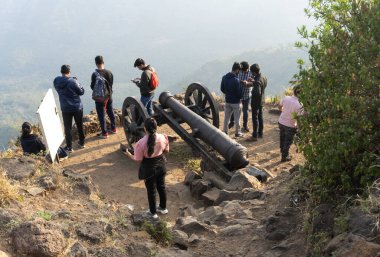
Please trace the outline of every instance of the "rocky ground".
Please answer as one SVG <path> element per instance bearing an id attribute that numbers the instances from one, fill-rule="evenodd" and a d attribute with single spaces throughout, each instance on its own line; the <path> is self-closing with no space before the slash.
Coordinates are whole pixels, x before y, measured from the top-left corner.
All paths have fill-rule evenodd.
<path id="1" fill-rule="evenodd" d="M 0 256 L 63 256 L 67 257 L 82 256 L 155 256 L 254 257 L 307 256 L 312 252 L 314 256 L 380 256 L 379 219 L 380 207 L 380 189 L 375 186 L 371 189 L 371 201 L 364 202 L 368 209 L 352 208 L 344 218 L 338 217 L 334 206 L 322 205 L 313 210 L 307 208 L 307 194 L 300 185 L 300 165 L 304 160 L 292 146 L 293 161 L 281 164 L 278 147 L 277 114 L 269 113 L 269 106 L 265 113 L 265 125 L 264 138 L 256 142 L 247 142 L 244 138 L 236 139 L 248 149 L 250 164 L 269 173 L 267 181 L 262 183 L 244 170 L 237 172 L 232 181 L 224 188 L 218 188 L 207 179 L 199 177 L 199 159 L 192 156 L 192 150 L 180 139 L 172 143 L 168 161 L 167 189 L 169 214 L 160 216 L 159 222 L 152 220 L 143 213 L 147 208 L 146 192 L 143 183 L 137 179 L 137 165 L 122 155 L 118 145 L 126 140 L 122 128 L 118 128 L 118 133 L 105 140 L 98 139 L 94 133 L 97 129 L 94 117 L 87 117 L 87 148 L 74 151 L 68 160 L 53 166 L 36 157 L 23 157 L 18 149 L 3 153 L 0 162 L 1 175 L 0 184 Z M 311 240 L 321 241 L 320 249 L 309 250 L 307 243 Z M 309 238 L 305 231 L 314 231 L 319 238 Z M 175 134 L 166 126 L 161 126 L 160 132 Z M 310 227 L 306 224 L 305 219 L 310 221 Z"/>

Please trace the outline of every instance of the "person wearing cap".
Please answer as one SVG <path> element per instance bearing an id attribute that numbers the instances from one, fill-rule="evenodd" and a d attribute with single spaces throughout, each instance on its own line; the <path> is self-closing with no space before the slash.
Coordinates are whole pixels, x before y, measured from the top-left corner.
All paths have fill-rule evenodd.
<path id="1" fill-rule="evenodd" d="M 300 92 L 300 86 L 296 85 L 293 89 L 293 96 L 286 96 L 280 101 L 279 107 L 281 114 L 278 121 L 280 132 L 280 144 L 281 158 L 281 162 L 286 162 L 291 160 L 289 153 L 290 146 L 292 145 L 294 137 L 297 132 L 297 121 L 295 118 L 296 116 L 301 114 L 302 106 L 298 99 L 298 96 Z"/>
<path id="2" fill-rule="evenodd" d="M 152 75 L 153 72 L 156 72 L 154 68 L 150 65 L 147 65 L 143 59 L 139 58 L 137 59 L 136 59 L 134 63 L 134 67 L 137 68 L 142 71 L 141 78 L 137 78 L 133 80 L 132 81 L 140 88 L 140 92 L 141 96 L 140 100 L 147 110 L 147 111 L 150 116 L 153 114 L 152 107 L 152 102 L 154 95 L 154 91 L 150 86 L 150 82 Z"/>
<path id="3" fill-rule="evenodd" d="M 241 63 L 235 62 L 232 67 L 232 71 L 223 76 L 221 84 L 221 91 L 225 94 L 224 121 L 223 131 L 228 135 L 228 124 L 232 115 L 234 115 L 235 125 L 235 137 L 239 137 L 243 136 L 240 130 L 240 117 L 241 109 L 240 105 L 242 96 L 242 89 L 238 75 L 241 68 Z"/>
<path id="4" fill-rule="evenodd" d="M 61 76 L 56 77 L 53 82 L 55 88 L 58 93 L 64 126 L 65 136 L 66 145 L 65 150 L 71 152 L 73 151 L 72 144 L 72 122 L 73 117 L 78 131 L 79 139 L 78 144 L 80 148 L 85 148 L 85 137 L 83 129 L 83 105 L 80 96 L 84 94 L 85 90 L 78 81 L 76 77 L 71 77 L 70 65 L 61 65 Z"/>
<path id="5" fill-rule="evenodd" d="M 113 81 L 113 73 L 109 70 L 105 69 L 103 57 L 101 56 L 95 56 L 95 62 L 97 69 L 93 73 L 91 77 L 91 84 L 90 86 L 93 91 L 96 81 L 96 73 L 97 73 L 104 78 L 109 91 L 110 95 L 109 99 L 105 102 L 96 102 L 95 100 L 96 109 L 101 129 L 101 133 L 97 136 L 104 139 L 108 138 L 109 133 L 112 134 L 116 134 L 116 130 L 115 117 L 113 109 L 113 101 L 112 97 L 113 89 L 112 91 Z M 107 130 L 107 127 L 105 117 L 105 110 L 110 120 L 110 130 Z"/>
<path id="6" fill-rule="evenodd" d="M 262 109 L 265 102 L 265 91 L 267 84 L 267 78 L 261 74 L 259 65 L 255 63 L 249 67 L 252 74 L 252 79 L 246 84 L 252 87 L 251 99 L 252 119 L 253 128 L 252 137 L 248 138 L 248 141 L 257 141 L 257 138 L 262 138 L 263 136 L 264 123 L 263 122 L 263 113 Z"/>

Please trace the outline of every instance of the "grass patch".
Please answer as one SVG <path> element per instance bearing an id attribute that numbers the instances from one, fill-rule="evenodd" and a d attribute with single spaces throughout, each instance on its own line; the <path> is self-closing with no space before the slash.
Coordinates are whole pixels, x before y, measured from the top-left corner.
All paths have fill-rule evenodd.
<path id="1" fill-rule="evenodd" d="M 153 224 L 149 222 L 144 222 L 142 226 L 142 227 L 147 233 L 151 235 L 154 240 L 158 243 L 164 246 L 168 246 L 170 243 L 172 239 L 172 235 L 170 230 L 167 226 L 167 223 L 163 221 L 156 222 L 158 223 Z"/>
<path id="2" fill-rule="evenodd" d="M 46 221 L 50 221 L 52 218 L 52 213 L 51 213 L 48 211 L 40 211 L 36 213 L 37 216 L 42 218 Z"/>
<path id="3" fill-rule="evenodd" d="M 18 188 L 10 183 L 6 177 L 4 176 L 4 172 L 0 167 L 0 207 L 3 207 L 10 204 L 13 201 L 20 201 L 23 199 L 21 195 L 19 195 Z"/>

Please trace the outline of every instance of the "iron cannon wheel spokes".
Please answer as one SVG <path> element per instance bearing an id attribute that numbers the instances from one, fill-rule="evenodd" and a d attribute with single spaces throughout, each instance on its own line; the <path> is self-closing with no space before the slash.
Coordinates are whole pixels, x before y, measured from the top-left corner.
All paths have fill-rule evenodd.
<path id="1" fill-rule="evenodd" d="M 144 123 L 145 119 L 149 117 L 145 107 L 143 105 L 137 98 L 133 97 L 128 97 L 123 101 L 122 114 L 122 123 L 126 137 L 127 142 L 130 147 L 144 136 Z"/>
<path id="2" fill-rule="evenodd" d="M 209 90 L 205 87 L 198 83 L 193 83 L 188 86 L 185 95 L 185 106 L 195 107 L 191 109 L 210 123 L 217 128 L 219 128 L 219 109 L 218 104 L 213 97 Z"/>

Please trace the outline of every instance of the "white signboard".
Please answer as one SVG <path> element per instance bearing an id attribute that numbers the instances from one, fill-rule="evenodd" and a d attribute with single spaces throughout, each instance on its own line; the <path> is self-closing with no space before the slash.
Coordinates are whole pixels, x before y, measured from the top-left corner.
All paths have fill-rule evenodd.
<path id="1" fill-rule="evenodd" d="M 56 105 L 52 89 L 49 89 L 46 94 L 37 111 L 45 142 L 51 158 L 54 162 L 56 158 L 57 151 L 64 139 L 64 135 L 60 119 L 58 114 Z"/>

